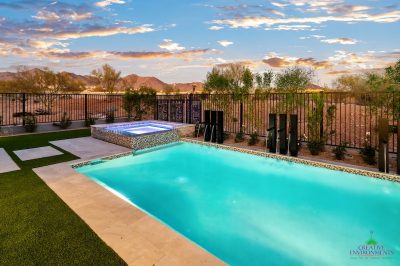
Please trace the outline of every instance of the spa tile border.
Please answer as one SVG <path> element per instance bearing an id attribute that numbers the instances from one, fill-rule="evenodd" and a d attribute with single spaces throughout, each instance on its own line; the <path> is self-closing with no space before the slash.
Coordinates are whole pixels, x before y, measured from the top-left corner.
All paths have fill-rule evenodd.
<path id="1" fill-rule="evenodd" d="M 369 171 L 367 170 L 353 168 L 321 162 L 313 161 L 294 157 L 271 153 L 258 151 L 242 148 L 201 141 L 190 139 L 181 139 L 181 141 L 197 144 L 234 151 L 270 158 L 288 161 L 291 162 L 318 167 L 326 168 L 331 170 L 335 170 L 355 174 L 371 177 L 400 183 L 400 176 L 385 173 Z"/>
<path id="2" fill-rule="evenodd" d="M 141 153 L 146 150 L 161 149 L 165 147 L 167 147 L 175 143 L 182 143 L 179 140 L 172 143 L 166 143 L 156 146 L 151 147 L 141 150 L 137 150 L 137 151 L 134 150 L 130 151 L 102 157 L 94 159 L 86 160 L 76 163 L 70 164 L 70 167 L 74 169 L 85 166 L 91 165 L 96 161 L 107 161 L 124 157 L 132 155 L 135 155 L 136 152 L 140 152 Z"/>
<path id="3" fill-rule="evenodd" d="M 103 160 L 106 161 L 115 159 L 128 156 L 133 154 L 133 151 L 128 151 L 130 152 L 126 152 L 112 155 L 99 158 L 98 159 L 86 160 L 78 163 L 70 164 L 70 166 L 74 169 L 85 166 L 90 165 L 91 165 L 93 161 L 99 160 Z"/>

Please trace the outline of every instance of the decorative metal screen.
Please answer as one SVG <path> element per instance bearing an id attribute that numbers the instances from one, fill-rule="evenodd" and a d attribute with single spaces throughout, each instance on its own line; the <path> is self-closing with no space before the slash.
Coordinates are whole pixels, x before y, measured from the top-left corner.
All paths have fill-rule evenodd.
<path id="1" fill-rule="evenodd" d="M 169 112 L 168 110 L 169 108 L 169 101 L 167 100 L 158 100 L 157 103 L 157 116 L 158 120 L 168 121 L 169 115 L 168 116 Z"/>
<path id="2" fill-rule="evenodd" d="M 182 100 L 171 100 L 170 103 L 170 121 L 174 122 L 178 122 L 183 123 L 184 121 L 184 101 Z"/>
<path id="3" fill-rule="evenodd" d="M 197 101 L 197 100 L 192 102 L 191 115 L 192 113 L 192 123 L 200 123 L 201 121 L 201 101 Z"/>

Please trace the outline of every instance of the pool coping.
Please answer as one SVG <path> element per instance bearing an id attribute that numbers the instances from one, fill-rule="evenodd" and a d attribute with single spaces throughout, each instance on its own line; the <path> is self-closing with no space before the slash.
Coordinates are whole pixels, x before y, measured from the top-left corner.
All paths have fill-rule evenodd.
<path id="1" fill-rule="evenodd" d="M 227 145 L 201 141 L 192 139 L 182 138 L 181 141 L 197 144 L 234 151 L 255 155 L 263 157 L 271 158 L 276 159 L 307 165 L 345 172 L 353 174 L 356 174 L 390 181 L 400 183 L 400 176 L 395 175 L 388 173 L 376 172 L 368 170 L 361 169 L 355 168 L 334 164 L 295 157 L 273 153 L 265 152 L 254 150 L 231 146 Z"/>
<path id="2" fill-rule="evenodd" d="M 334 170 L 376 178 L 390 181 L 400 183 L 400 176 L 395 175 L 388 173 L 376 172 L 364 169 L 355 168 L 341 165 L 333 164 L 325 162 L 315 161 L 307 159 L 272 153 L 248 149 L 237 147 L 221 144 L 206 142 L 192 139 L 182 138 L 177 142 L 185 142 L 208 146 L 218 148 L 250 154 L 259 156 L 263 157 L 276 159 L 318 167 Z M 101 157 L 95 159 L 103 160 L 107 161 L 108 160 L 116 159 L 122 157 L 131 155 L 134 153 L 132 151 Z M 90 165 L 93 160 L 86 160 L 79 163 L 69 165 L 73 168 L 76 168 L 88 165 Z M 154 148 L 161 148 L 172 144 L 174 143 L 169 143 L 153 147 Z"/>
<path id="3" fill-rule="evenodd" d="M 128 202 L 105 187 L 86 176 L 76 171 L 70 166 L 94 160 L 100 156 L 93 156 L 93 158 L 76 160 L 32 169 L 90 228 L 126 262 L 131 265 L 226 265 L 221 260 L 206 250 L 134 205 Z M 102 157 L 103 158 L 114 159 L 131 154 L 131 151 Z"/>

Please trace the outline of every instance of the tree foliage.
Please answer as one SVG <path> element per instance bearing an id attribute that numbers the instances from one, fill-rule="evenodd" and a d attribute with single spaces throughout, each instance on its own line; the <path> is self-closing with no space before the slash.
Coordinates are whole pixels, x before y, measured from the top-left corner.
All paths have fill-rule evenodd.
<path id="1" fill-rule="evenodd" d="M 80 92 L 84 90 L 84 85 L 78 81 L 73 80 L 66 72 L 55 72 L 47 68 L 37 69 L 29 69 L 25 67 L 19 67 L 16 76 L 14 80 L 3 83 L 3 90 L 7 92 L 26 93 L 31 93 L 35 94 L 35 98 L 42 103 L 46 113 L 51 113 L 52 106 L 55 99 L 58 97 L 57 94 L 64 93 Z M 24 98 L 20 95 L 16 96 L 18 100 L 23 101 Z"/>
<path id="2" fill-rule="evenodd" d="M 250 93 L 253 88 L 254 75 L 253 74 L 248 67 L 238 63 L 234 64 L 229 64 L 225 66 L 221 67 L 214 67 L 211 71 L 207 73 L 207 79 L 204 86 L 204 91 L 210 93 L 214 93 L 221 94 L 225 93 L 232 94 L 236 97 L 234 98 L 239 98 L 244 95 Z"/>
<path id="3" fill-rule="evenodd" d="M 257 94 L 267 93 L 271 92 L 272 88 L 272 84 L 274 76 L 274 74 L 272 70 L 268 70 L 261 74 L 257 72 L 254 76 L 255 80 L 255 85 L 256 87 L 254 92 Z"/>
<path id="4" fill-rule="evenodd" d="M 314 76 L 314 71 L 310 69 L 294 66 L 296 67 L 290 67 L 284 70 L 280 73 L 276 74 L 276 78 L 275 82 L 277 91 L 279 92 L 292 93 L 296 93 L 301 92 L 308 88 L 312 81 Z"/>
<path id="5" fill-rule="evenodd" d="M 400 59 L 392 66 L 390 66 L 385 69 L 386 78 L 389 80 L 389 83 L 392 89 L 399 90 L 400 90 Z"/>
<path id="6" fill-rule="evenodd" d="M 103 91 L 108 94 L 112 94 L 115 92 L 117 83 L 120 81 L 121 76 L 121 72 L 116 70 L 111 66 L 107 64 L 104 64 L 100 69 L 94 70 L 91 72 L 92 76 L 96 79 L 97 84 L 101 89 Z"/>
<path id="7" fill-rule="evenodd" d="M 362 74 L 344 75 L 338 78 L 335 82 L 335 86 L 337 90 L 342 91 L 351 92 L 355 98 L 358 104 L 365 105 L 369 107 L 373 111 L 378 111 L 381 107 L 387 112 L 393 114 L 396 118 L 400 117 L 400 60 L 392 66 L 387 67 L 383 73 L 375 72 L 370 72 Z"/>

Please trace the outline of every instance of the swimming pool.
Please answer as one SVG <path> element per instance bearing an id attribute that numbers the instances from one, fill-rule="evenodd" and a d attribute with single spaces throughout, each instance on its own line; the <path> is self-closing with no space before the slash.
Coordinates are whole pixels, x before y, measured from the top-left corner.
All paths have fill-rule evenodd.
<path id="1" fill-rule="evenodd" d="M 76 168 L 80 173 L 84 174 L 150 214 L 229 264 L 234 265 L 400 265 L 400 184 L 393 182 L 311 166 L 184 142 L 162 147 L 157 149 L 140 151 L 133 155 L 119 158 L 95 165 Z"/>

